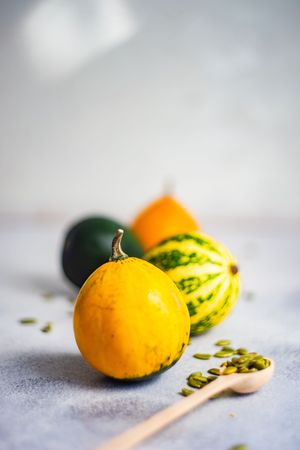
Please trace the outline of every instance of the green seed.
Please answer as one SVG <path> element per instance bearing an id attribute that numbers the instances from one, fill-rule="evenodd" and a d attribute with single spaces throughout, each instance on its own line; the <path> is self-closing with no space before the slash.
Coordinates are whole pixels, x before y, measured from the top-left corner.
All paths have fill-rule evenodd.
<path id="1" fill-rule="evenodd" d="M 268 359 L 264 359 L 265 363 L 265 366 L 266 368 L 270 366 L 271 363 L 270 362 Z"/>
<path id="2" fill-rule="evenodd" d="M 202 376 L 202 372 L 194 372 L 190 374 L 187 378 L 187 380 L 190 378 L 195 378 L 200 377 Z"/>
<path id="3" fill-rule="evenodd" d="M 236 350 L 231 347 L 225 346 L 220 350 L 223 351 L 227 351 L 232 352 L 233 355 L 236 351 Z"/>
<path id="4" fill-rule="evenodd" d="M 218 393 L 214 394 L 214 395 L 210 397 L 210 399 L 214 399 L 219 398 L 221 397 L 223 393 Z"/>
<path id="5" fill-rule="evenodd" d="M 208 370 L 208 374 L 209 373 L 213 375 L 218 375 L 216 376 L 220 375 L 220 369 L 216 368 L 212 368 Z"/>
<path id="6" fill-rule="evenodd" d="M 50 300 L 54 298 L 54 294 L 51 292 L 45 292 L 41 294 L 44 299 L 49 300 Z"/>
<path id="7" fill-rule="evenodd" d="M 211 354 L 197 353 L 192 356 L 197 359 L 206 360 L 210 359 L 212 355 Z"/>
<path id="8" fill-rule="evenodd" d="M 244 355 L 248 354 L 248 350 L 245 348 L 238 348 L 236 351 L 236 353 L 240 355 Z"/>
<path id="9" fill-rule="evenodd" d="M 222 347 L 227 346 L 231 344 L 231 341 L 229 340 L 223 339 L 225 340 L 219 340 L 216 342 L 215 343 L 216 346 L 220 346 Z"/>
<path id="10" fill-rule="evenodd" d="M 208 383 L 208 381 L 207 377 L 203 376 L 201 378 L 200 376 L 197 380 L 203 383 Z"/>
<path id="11" fill-rule="evenodd" d="M 229 375 L 234 373 L 237 372 L 237 368 L 233 366 L 229 366 L 231 367 L 227 367 L 223 372 L 223 375 Z"/>
<path id="12" fill-rule="evenodd" d="M 262 370 L 266 368 L 266 365 L 264 359 L 262 359 L 254 361 L 253 367 L 259 370 Z"/>
<path id="13" fill-rule="evenodd" d="M 191 387 L 199 389 L 203 386 L 203 382 L 202 384 L 200 381 L 193 379 L 195 378 L 190 378 L 189 380 L 188 378 L 187 384 Z"/>
<path id="14" fill-rule="evenodd" d="M 186 397 L 194 393 L 195 391 L 192 390 L 187 388 L 182 388 L 182 390 L 178 393 L 181 395 L 185 397 Z"/>
<path id="15" fill-rule="evenodd" d="M 196 382 L 206 383 L 208 382 L 207 377 L 206 377 L 202 375 L 196 375 L 194 374 L 196 373 L 192 374 L 187 378 L 188 382 L 190 380 L 194 380 Z"/>
<path id="16" fill-rule="evenodd" d="M 250 360 L 246 357 L 248 356 L 241 356 L 236 363 L 239 364 L 244 364 L 248 362 Z"/>
<path id="17" fill-rule="evenodd" d="M 207 377 L 208 381 L 211 382 L 218 378 L 218 377 L 214 375 L 211 375 Z"/>
<path id="18" fill-rule="evenodd" d="M 40 330 L 44 333 L 48 333 L 52 331 L 52 324 L 51 322 L 47 322 L 44 327 L 43 326 Z"/>
<path id="19" fill-rule="evenodd" d="M 33 318 L 23 318 L 19 320 L 19 323 L 22 324 L 35 324 L 37 321 L 37 319 Z"/>
<path id="20" fill-rule="evenodd" d="M 229 448 L 231 449 L 228 450 L 247 450 L 248 446 L 245 444 L 237 444 L 239 445 L 235 445 Z"/>
<path id="21" fill-rule="evenodd" d="M 226 358 L 232 356 L 234 353 L 234 351 L 222 351 L 224 350 L 220 351 L 214 354 L 215 357 L 222 358 Z"/>
<path id="22" fill-rule="evenodd" d="M 252 372 L 256 372 L 259 370 L 257 368 L 253 367 L 247 370 L 251 373 Z"/>
<path id="23" fill-rule="evenodd" d="M 245 367 L 241 367 L 243 368 L 238 369 L 238 373 L 249 373 L 249 369 Z"/>

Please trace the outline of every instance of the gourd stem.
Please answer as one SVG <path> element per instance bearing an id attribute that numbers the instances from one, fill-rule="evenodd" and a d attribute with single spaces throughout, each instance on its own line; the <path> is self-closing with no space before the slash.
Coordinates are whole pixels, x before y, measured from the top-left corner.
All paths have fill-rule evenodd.
<path id="1" fill-rule="evenodd" d="M 110 258 L 110 261 L 115 261 L 126 258 L 129 256 L 122 250 L 121 243 L 124 232 L 124 230 L 120 229 L 119 228 L 116 232 L 112 242 L 112 254 Z"/>

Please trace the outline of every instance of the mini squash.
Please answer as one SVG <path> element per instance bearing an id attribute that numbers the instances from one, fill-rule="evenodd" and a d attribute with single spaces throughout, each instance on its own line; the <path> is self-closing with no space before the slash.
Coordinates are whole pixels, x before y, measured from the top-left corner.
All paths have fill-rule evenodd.
<path id="1" fill-rule="evenodd" d="M 133 222 L 131 229 L 142 245 L 145 251 L 157 244 L 162 240 L 176 234 L 187 232 L 192 232 L 198 230 L 200 227 L 194 218 L 175 198 L 170 195 L 165 195 L 153 202 L 144 209 L 140 213 Z"/>
<path id="2" fill-rule="evenodd" d="M 191 318 L 191 334 L 198 334 L 220 323 L 229 313 L 233 307 L 238 297 L 240 283 L 240 279 L 236 262 L 228 249 L 211 237 L 203 233 L 186 233 L 174 236 L 161 242 L 145 255 L 145 259 L 167 273 L 175 283 L 182 293 L 188 306 Z"/>
<path id="3" fill-rule="evenodd" d="M 181 293 L 171 279 L 162 271 L 146 261 L 136 258 L 127 256 L 121 249 L 122 230 L 118 230 L 113 241 L 113 249 L 110 261 L 98 268 L 88 279 L 80 290 L 75 306 L 74 315 L 74 332 L 77 344 L 85 360 L 96 369 L 106 375 L 118 379 L 139 379 L 153 375 L 172 366 L 180 357 L 185 349 L 189 339 L 190 325 L 189 313 Z"/>

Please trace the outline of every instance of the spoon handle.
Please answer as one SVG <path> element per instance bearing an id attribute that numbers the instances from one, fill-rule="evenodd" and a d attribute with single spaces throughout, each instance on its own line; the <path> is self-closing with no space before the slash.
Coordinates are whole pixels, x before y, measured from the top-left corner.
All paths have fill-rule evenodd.
<path id="1" fill-rule="evenodd" d="M 128 430 L 99 447 L 94 450 L 127 450 L 132 448 L 147 438 L 168 425 L 172 422 L 184 415 L 216 394 L 219 393 L 233 385 L 238 381 L 238 375 L 234 374 L 231 375 L 221 376 L 200 390 L 168 407 Z"/>

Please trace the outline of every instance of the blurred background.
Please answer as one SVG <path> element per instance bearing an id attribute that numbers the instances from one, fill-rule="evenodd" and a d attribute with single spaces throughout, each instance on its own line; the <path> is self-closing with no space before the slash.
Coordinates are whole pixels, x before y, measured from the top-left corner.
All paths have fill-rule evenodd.
<path id="1" fill-rule="evenodd" d="M 10 0 L 0 2 L 0 159 L 0 213 L 2 217 L 28 215 L 52 217 L 99 212 L 103 212 L 128 221 L 149 201 L 162 193 L 166 182 L 173 182 L 175 194 L 199 217 L 249 222 L 263 220 L 274 223 L 300 223 L 300 151 L 299 147 L 300 79 L 300 1 L 241 0 L 237 1 L 121 0 Z"/>

